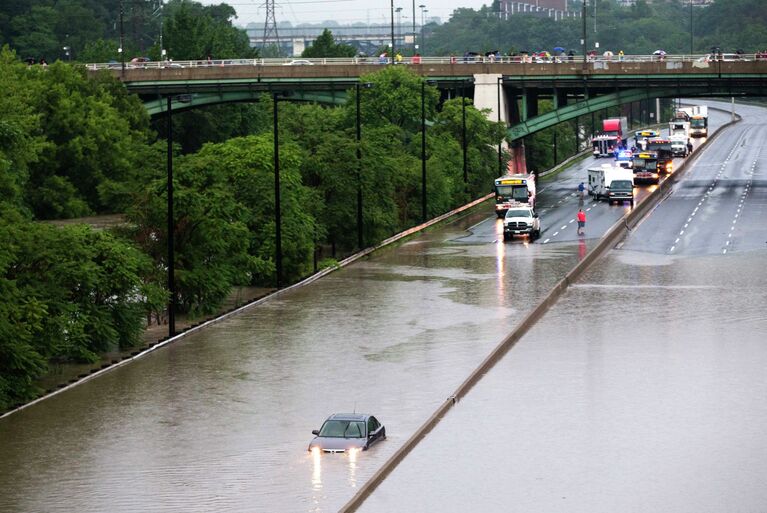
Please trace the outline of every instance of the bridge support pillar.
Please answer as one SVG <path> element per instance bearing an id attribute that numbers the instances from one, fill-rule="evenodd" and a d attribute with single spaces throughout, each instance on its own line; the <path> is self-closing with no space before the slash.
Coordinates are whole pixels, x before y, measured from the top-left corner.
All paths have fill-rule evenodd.
<path id="1" fill-rule="evenodd" d="M 522 99 L 521 120 L 526 121 L 530 118 L 534 117 L 538 115 L 538 93 L 534 89 L 533 91 L 523 88 Z"/>
<path id="2" fill-rule="evenodd" d="M 566 90 L 558 89 L 559 88 L 554 88 L 553 96 L 553 100 L 554 108 L 557 109 L 565 107 L 567 104 L 568 95 Z"/>

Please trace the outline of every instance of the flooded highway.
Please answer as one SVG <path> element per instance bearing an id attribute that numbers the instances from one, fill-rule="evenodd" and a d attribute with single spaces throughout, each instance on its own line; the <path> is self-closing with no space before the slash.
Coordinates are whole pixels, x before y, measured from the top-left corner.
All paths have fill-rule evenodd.
<path id="1" fill-rule="evenodd" d="M 544 230 L 540 241 L 503 243 L 501 222 L 491 214 L 492 207 L 383 251 L 314 283 L 257 306 L 89 382 L 0 420 L 0 512 L 257 511 L 334 511 L 341 507 L 489 352 L 628 208 L 591 202 L 586 238 L 577 239 L 570 220 L 579 207 L 574 192 L 591 158 L 543 183 L 539 201 Z M 374 414 L 386 426 L 387 440 L 364 454 L 313 456 L 306 449 L 312 434 L 331 413 L 356 411 Z M 602 317 L 592 317 L 587 329 L 608 331 Z M 631 318 L 630 326 L 641 326 L 642 319 Z M 591 292 L 602 298 L 598 287 Z"/>
<path id="2" fill-rule="evenodd" d="M 0 421 L 0 512 L 202 511 L 336 511 L 466 375 L 579 258 L 578 245 L 498 244 L 496 232 L 481 236 L 466 230 L 488 216 L 483 212 L 389 250 L 186 338 L 146 357 Z M 375 414 L 386 426 L 388 440 L 353 459 L 345 455 L 324 455 L 316 460 L 306 450 L 312 433 L 330 413 L 355 411 Z"/>
<path id="3" fill-rule="evenodd" d="M 767 403 L 767 317 L 767 269 L 764 264 L 767 253 L 767 151 L 758 135 L 766 128 L 763 108 L 737 106 L 745 121 L 731 128 L 701 155 L 693 170 L 675 186 L 673 193 L 618 247 L 593 266 L 540 321 L 430 433 L 363 504 L 361 512 L 399 511 L 636 512 L 764 511 L 767 498 L 764 476 L 767 472 Z"/>

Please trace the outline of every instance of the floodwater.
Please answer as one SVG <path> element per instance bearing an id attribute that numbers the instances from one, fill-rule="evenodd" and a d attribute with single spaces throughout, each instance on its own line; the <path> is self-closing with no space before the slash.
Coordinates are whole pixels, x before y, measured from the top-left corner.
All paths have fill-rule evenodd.
<path id="1" fill-rule="evenodd" d="M 763 512 L 767 503 L 767 442 L 767 372 L 767 274 L 764 251 L 688 258 L 616 250 L 589 272 L 442 421 L 364 503 L 361 512 L 393 511 L 634 512 Z"/>
<path id="2" fill-rule="evenodd" d="M 595 264 L 544 317 L 435 428 L 365 502 L 361 512 L 386 511 L 643 512 L 763 512 L 767 503 L 767 442 L 767 372 L 767 231 L 763 228 L 767 206 L 767 153 L 761 139 L 754 143 L 753 135 L 765 131 L 764 109 L 739 106 L 745 121 L 731 128 L 704 152 L 663 203 L 630 234 L 626 241 Z"/>
<path id="3" fill-rule="evenodd" d="M 87 383 L 0 420 L 0 512 L 265 511 L 337 511 L 433 411 L 533 305 L 570 269 L 592 241 L 546 246 L 521 242 L 499 244 L 501 221 L 489 221 L 484 212 L 392 248 L 307 286 L 258 306 Z M 306 448 L 315 430 L 331 412 L 372 412 L 386 425 L 388 440 L 353 459 L 345 455 L 323 455 L 315 460 Z"/>

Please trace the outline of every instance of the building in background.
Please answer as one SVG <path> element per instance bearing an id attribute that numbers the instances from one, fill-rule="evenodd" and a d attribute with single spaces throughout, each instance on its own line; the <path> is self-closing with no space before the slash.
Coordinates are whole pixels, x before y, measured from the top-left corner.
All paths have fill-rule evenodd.
<path id="1" fill-rule="evenodd" d="M 548 17 L 552 17 L 556 20 L 568 17 L 576 17 L 580 16 L 580 10 L 568 10 L 568 5 L 570 0 L 527 0 L 523 1 L 507 0 L 500 0 L 498 14 L 501 19 L 507 19 L 511 16 L 518 14 L 535 15 Z"/>

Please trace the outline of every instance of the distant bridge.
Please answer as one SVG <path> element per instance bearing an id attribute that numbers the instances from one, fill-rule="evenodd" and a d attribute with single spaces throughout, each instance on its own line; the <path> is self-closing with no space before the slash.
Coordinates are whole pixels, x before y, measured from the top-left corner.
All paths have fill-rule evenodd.
<path id="1" fill-rule="evenodd" d="M 474 96 L 478 108 L 490 108 L 490 119 L 509 120 L 508 141 L 514 141 L 563 121 L 613 106 L 661 97 L 698 97 L 763 96 L 767 86 L 767 60 L 714 61 L 680 56 L 668 56 L 663 60 L 650 56 L 630 56 L 624 61 L 605 60 L 585 63 L 575 61 L 535 63 L 507 62 L 464 62 L 446 57 L 424 59 L 421 64 L 409 64 L 409 69 L 436 82 L 447 98 L 465 89 L 468 96 Z M 253 60 L 207 65 L 196 62 L 173 63 L 174 67 L 151 67 L 125 70 L 123 79 L 128 89 L 144 98 L 150 114 L 159 115 L 165 111 L 164 97 L 179 94 L 192 94 L 192 103 L 176 103 L 173 108 L 181 110 L 201 105 L 258 100 L 262 95 L 290 91 L 296 99 L 336 103 L 345 102 L 345 92 L 359 82 L 359 76 L 380 70 L 382 65 L 348 60 L 330 60 L 325 65 L 284 66 L 284 61 Z M 538 115 L 538 99 L 552 99 L 555 111 Z M 111 70 L 118 76 L 122 75 L 120 70 Z"/>

